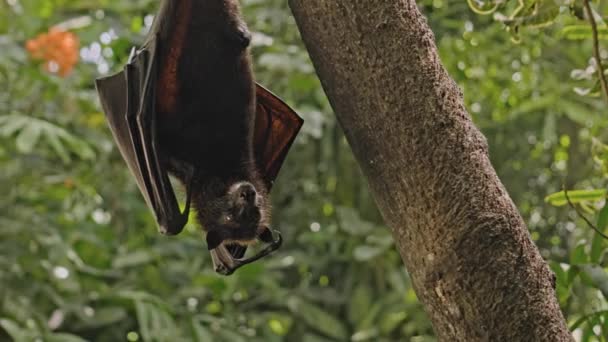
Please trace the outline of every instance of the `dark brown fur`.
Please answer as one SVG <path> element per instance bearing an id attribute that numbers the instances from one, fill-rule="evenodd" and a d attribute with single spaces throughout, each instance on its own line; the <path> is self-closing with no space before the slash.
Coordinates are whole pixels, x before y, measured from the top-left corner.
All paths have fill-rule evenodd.
<path id="1" fill-rule="evenodd" d="M 261 229 L 269 224 L 270 206 L 267 189 L 256 167 L 253 151 L 253 133 L 255 121 L 255 96 L 251 62 L 248 50 L 249 34 L 240 16 L 237 0 L 171 0 L 165 3 L 167 22 L 159 22 L 161 49 L 159 82 L 157 86 L 157 107 L 160 111 L 158 124 L 159 143 L 166 168 L 187 187 L 192 173 L 194 177 L 191 185 L 193 206 L 197 211 L 199 220 L 205 230 L 219 232 L 223 238 L 245 244 L 254 240 Z M 238 184 L 252 183 L 257 193 L 253 206 L 243 202 L 239 196 Z M 192 13 L 205 13 L 201 16 L 192 17 Z"/>

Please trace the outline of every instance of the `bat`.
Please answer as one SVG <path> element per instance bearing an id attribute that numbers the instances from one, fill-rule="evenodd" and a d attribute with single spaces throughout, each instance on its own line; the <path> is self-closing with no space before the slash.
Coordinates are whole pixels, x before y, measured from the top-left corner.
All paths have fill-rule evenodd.
<path id="1" fill-rule="evenodd" d="M 133 48 L 125 68 L 116 74 L 96 80 L 96 88 L 112 134 L 123 158 L 134 177 L 147 205 L 154 214 L 161 234 L 178 235 L 188 220 L 190 208 L 196 209 L 198 222 L 206 233 L 206 240 L 216 272 L 227 276 L 240 267 L 266 256 L 280 247 L 282 240 L 280 233 L 270 228 L 270 190 L 288 152 L 303 123 L 302 119 L 283 101 L 254 81 L 249 50 L 251 36 L 241 16 L 237 0 L 162 0 L 149 33 L 139 49 Z M 187 191 L 184 211 L 180 209 L 169 175 L 175 176 Z M 244 259 L 247 246 L 258 240 L 269 244 L 254 256 Z"/>

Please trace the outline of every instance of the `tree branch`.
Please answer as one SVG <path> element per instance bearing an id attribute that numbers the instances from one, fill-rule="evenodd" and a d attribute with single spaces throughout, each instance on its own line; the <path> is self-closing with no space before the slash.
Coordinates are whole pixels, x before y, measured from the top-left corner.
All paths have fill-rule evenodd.
<path id="1" fill-rule="evenodd" d="M 382 216 L 393 233 L 397 248 L 411 276 L 413 288 L 429 316 L 439 341 L 573 341 L 555 295 L 554 276 L 531 239 L 527 228 L 490 162 L 486 139 L 474 125 L 465 108 L 461 91 L 441 64 L 433 35 L 415 0 L 370 1 L 289 0 L 296 22 L 321 82 Z"/>
<path id="2" fill-rule="evenodd" d="M 588 16 L 592 31 L 593 35 L 593 50 L 594 57 L 596 61 L 600 82 L 605 99 L 608 101 L 608 83 L 605 76 L 600 54 L 599 43 L 599 36 L 597 26 L 589 0 L 583 0 L 583 3 Z"/>

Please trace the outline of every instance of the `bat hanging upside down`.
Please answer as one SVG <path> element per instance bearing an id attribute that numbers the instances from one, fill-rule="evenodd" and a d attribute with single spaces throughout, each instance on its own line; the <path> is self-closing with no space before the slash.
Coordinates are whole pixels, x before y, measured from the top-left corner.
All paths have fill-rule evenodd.
<path id="1" fill-rule="evenodd" d="M 207 233 L 206 238 L 216 272 L 228 275 L 243 265 L 259 259 L 278 249 L 282 241 L 280 233 L 271 231 L 269 192 L 289 149 L 303 122 L 301 118 L 282 101 L 254 81 L 248 48 L 251 37 L 239 13 L 238 0 L 163 0 L 150 32 L 141 48 L 133 50 L 123 71 L 96 81 L 96 86 L 114 138 L 148 205 L 154 213 L 161 232 L 170 235 L 179 234 L 188 220 L 190 205 L 196 209 L 199 222 Z M 180 180 L 186 190 L 185 211 L 181 211 L 169 178 L 169 173 Z M 258 239 L 269 244 L 255 256 L 243 260 L 247 246 Z"/>

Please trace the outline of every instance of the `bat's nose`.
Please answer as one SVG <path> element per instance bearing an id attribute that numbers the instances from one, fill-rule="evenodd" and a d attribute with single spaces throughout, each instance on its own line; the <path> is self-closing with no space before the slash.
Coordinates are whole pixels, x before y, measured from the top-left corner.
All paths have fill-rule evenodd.
<path id="1" fill-rule="evenodd" d="M 239 197 L 248 203 L 252 203 L 255 201 L 256 193 L 257 195 L 255 188 L 251 183 L 245 182 L 244 182 L 237 188 L 237 192 Z"/>

